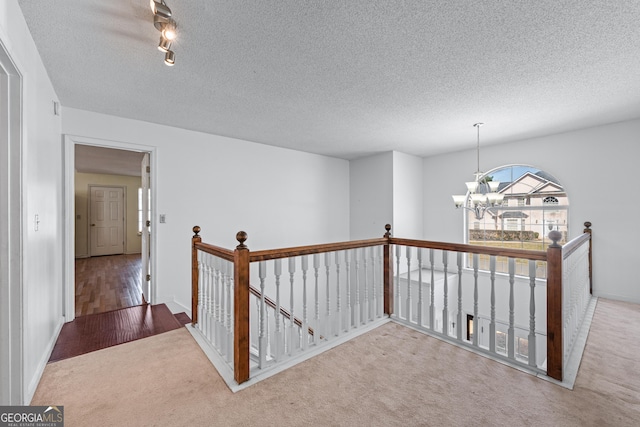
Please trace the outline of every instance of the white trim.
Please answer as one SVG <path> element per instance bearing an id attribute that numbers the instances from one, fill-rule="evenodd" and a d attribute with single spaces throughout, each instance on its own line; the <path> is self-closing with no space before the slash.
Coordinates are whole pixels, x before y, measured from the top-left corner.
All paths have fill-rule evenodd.
<path id="1" fill-rule="evenodd" d="M 152 227 L 157 227 L 154 214 L 157 202 L 156 191 L 156 158 L 157 148 L 153 146 L 74 135 L 64 134 L 65 151 L 64 160 L 64 180 L 65 184 L 64 195 L 64 203 L 66 220 L 64 232 L 65 240 L 64 255 L 65 287 L 65 321 L 72 321 L 75 317 L 75 277 L 74 273 L 75 267 L 75 225 L 74 221 L 75 203 L 75 145 L 77 144 L 150 153 L 150 158 L 151 174 L 150 174 L 152 198 L 151 211 L 151 217 Z M 156 271 L 157 238 L 151 237 L 151 277 L 152 275 L 150 298 L 149 303 L 155 303 L 158 283 Z"/>
<path id="2" fill-rule="evenodd" d="M 24 405 L 24 342 L 23 338 L 24 328 L 23 249 L 23 244 L 25 235 L 22 200 L 24 166 L 23 161 L 23 96 L 22 75 L 4 43 L 6 35 L 0 33 L 0 60 L 2 92 L 6 93 L 8 101 L 4 105 L 5 110 L 0 111 L 3 132 L 0 136 L 0 169 L 5 179 L 0 190 L 0 230 L 4 237 L 0 243 L 0 342 L 0 405 Z"/>
<path id="3" fill-rule="evenodd" d="M 64 323 L 63 318 L 61 318 L 57 325 L 55 331 L 47 345 L 46 349 L 38 364 L 34 375 L 30 384 L 27 386 L 25 394 L 25 404 L 29 406 L 42 376 L 45 368 L 50 358 Z"/>

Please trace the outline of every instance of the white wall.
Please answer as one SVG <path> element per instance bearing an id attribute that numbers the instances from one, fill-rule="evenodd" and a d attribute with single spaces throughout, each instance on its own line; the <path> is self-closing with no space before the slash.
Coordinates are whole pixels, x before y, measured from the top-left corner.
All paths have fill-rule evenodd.
<path id="1" fill-rule="evenodd" d="M 63 133 L 155 147 L 157 156 L 152 162 L 157 180 L 152 183 L 152 194 L 157 208 L 152 221 L 152 236 L 157 239 L 156 288 L 157 302 L 175 302 L 184 308 L 191 307 L 190 245 L 193 225 L 201 225 L 203 241 L 232 249 L 238 244 L 234 236 L 241 229 L 248 233 L 247 246 L 253 250 L 349 240 L 349 163 L 343 160 L 154 124 L 68 108 L 63 108 Z M 158 224 L 158 214 L 166 214 L 166 223 Z"/>
<path id="2" fill-rule="evenodd" d="M 62 306 L 63 276 L 62 244 L 64 237 L 62 233 L 63 210 L 62 201 L 62 147 L 60 135 L 60 117 L 53 115 L 53 102 L 58 100 L 29 32 L 17 2 L 13 0 L 0 1 L 0 39 L 22 76 L 22 214 L 23 278 L 21 286 L 23 306 L 22 310 L 23 330 L 12 328 L 11 333 L 22 333 L 22 382 L 21 386 L 22 402 L 11 402 L 28 404 L 36 387 L 63 320 Z M 37 214 L 40 221 L 36 232 L 34 219 Z"/>
<path id="3" fill-rule="evenodd" d="M 350 217 L 351 239 L 366 239 L 384 236 L 386 223 L 392 225 L 391 235 L 409 238 L 421 238 L 423 231 L 423 210 L 422 199 L 423 195 L 422 162 L 421 158 L 395 151 L 390 151 L 350 161 L 350 183 L 351 205 Z"/>
<path id="4" fill-rule="evenodd" d="M 351 203 L 350 208 L 350 226 L 351 234 L 350 239 L 354 240 L 367 239 L 381 237 L 385 234 L 385 225 L 389 222 L 393 227 L 393 151 L 350 161 L 349 167 Z"/>
<path id="5" fill-rule="evenodd" d="M 637 196 L 637 163 L 640 156 L 640 120 L 634 120 L 506 144 L 481 147 L 481 169 L 488 170 L 504 165 L 521 163 L 531 165 L 551 173 L 563 184 L 569 198 L 569 233 L 570 239 L 582 233 L 584 221 L 592 221 L 594 253 L 593 257 L 594 295 L 640 303 L 640 277 L 635 270 L 638 259 L 637 245 L 640 240 L 640 229 L 635 221 L 636 213 L 640 207 L 640 200 Z M 451 194 L 463 194 L 465 181 L 470 179 L 475 168 L 475 150 L 424 158 L 425 240 L 463 242 L 462 211 L 454 209 Z"/>
<path id="6" fill-rule="evenodd" d="M 423 234 L 423 196 L 422 159 L 418 157 L 395 151 L 393 153 L 393 225 L 392 234 L 397 237 L 408 238 L 421 238 Z"/>

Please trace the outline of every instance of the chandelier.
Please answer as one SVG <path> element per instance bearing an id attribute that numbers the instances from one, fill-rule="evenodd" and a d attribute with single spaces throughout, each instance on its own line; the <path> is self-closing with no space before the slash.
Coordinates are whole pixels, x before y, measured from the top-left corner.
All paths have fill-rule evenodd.
<path id="1" fill-rule="evenodd" d="M 486 211 L 501 205 L 503 201 L 504 195 L 497 192 L 500 182 L 493 180 L 480 171 L 480 128 L 484 123 L 476 123 L 473 125 L 477 130 L 477 168 L 474 181 L 466 182 L 468 191 L 466 195 L 452 195 L 456 208 L 463 208 L 474 212 L 476 220 L 482 220 Z"/>

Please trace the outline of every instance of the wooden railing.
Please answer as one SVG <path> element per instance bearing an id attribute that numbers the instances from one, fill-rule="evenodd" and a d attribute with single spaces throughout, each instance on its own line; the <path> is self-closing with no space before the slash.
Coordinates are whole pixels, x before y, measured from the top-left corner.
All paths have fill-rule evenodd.
<path id="1" fill-rule="evenodd" d="M 295 325 L 303 343 L 306 336 L 313 336 L 313 342 L 346 333 L 374 319 L 378 307 L 381 315 L 406 323 L 412 321 L 411 311 L 424 310 L 419 312 L 419 323 L 442 335 L 462 338 L 462 322 L 461 297 L 457 298 L 458 306 L 454 319 L 458 327 L 448 334 L 448 296 L 449 284 L 445 285 L 442 330 L 436 331 L 434 325 L 434 291 L 430 295 L 431 301 L 425 305 L 422 293 L 422 287 L 418 287 L 417 304 L 412 301 L 411 268 L 408 261 L 405 291 L 400 290 L 405 277 L 401 277 L 400 248 L 435 251 L 465 253 L 470 255 L 466 258 L 459 256 L 455 274 L 470 272 L 476 277 L 474 326 L 478 326 L 477 256 L 487 256 L 494 260 L 498 257 L 528 260 L 532 274 L 528 281 L 531 285 L 530 322 L 534 355 L 536 337 L 534 288 L 536 264 L 546 261 L 546 374 L 561 381 L 566 353 L 563 338 L 564 327 L 563 312 L 567 307 L 563 302 L 563 261 L 573 252 L 572 248 L 590 242 L 591 232 L 588 225 L 584 235 L 562 247 L 553 232 L 550 236 L 554 242 L 545 252 L 395 238 L 390 235 L 390 226 L 386 225 L 386 233 L 383 238 L 250 252 L 246 245 L 247 233 L 240 231 L 236 236 L 239 244 L 233 251 L 201 242 L 200 227 L 193 227 L 192 250 L 192 313 L 193 325 L 198 327 L 214 341 L 233 344 L 218 349 L 230 364 L 237 385 L 247 381 L 251 376 L 250 295 L 267 302 L 277 316 L 282 315 L 289 320 L 290 328 Z M 305 300 L 303 314 L 293 315 L 293 305 L 288 311 L 280 304 L 279 289 L 275 299 L 266 296 L 264 290 L 250 284 L 251 264 L 288 258 L 291 280 L 290 296 L 292 305 L 295 291 L 298 296 L 301 291 L 294 286 L 294 274 L 298 274 L 295 259 L 300 259 L 304 285 Z M 329 280 L 330 254 L 335 254 L 336 283 L 334 299 L 331 303 L 338 312 L 337 325 L 318 331 L 319 321 L 311 328 L 307 319 L 306 280 L 308 265 L 307 255 L 313 257 L 316 283 L 315 310 L 317 319 L 319 254 L 323 254 L 326 271 L 327 320 L 330 313 Z M 232 273 L 224 268 L 207 279 L 200 270 L 202 254 L 208 254 L 232 265 Z M 509 279 L 511 283 L 509 332 L 513 337 L 513 273 Z M 491 276 L 492 325 L 494 326 L 495 272 Z M 371 259 L 362 248 L 381 248 L 379 264 L 371 249 Z M 260 318 L 260 348 L 264 347 L 264 319 Z M 207 324 L 203 325 L 198 316 L 208 312 Z M 351 303 L 366 303 L 369 308 L 351 307 Z M 341 272 L 339 259 L 346 260 L 346 271 Z M 341 288 L 340 277 L 346 278 L 346 290 Z M 513 338 L 510 339 L 509 355 L 513 355 Z M 495 350 L 495 334 L 491 340 L 491 347 Z M 355 269 L 350 267 L 350 259 L 354 259 Z M 447 265 L 445 260 L 445 283 L 447 279 Z M 213 337 L 222 330 L 222 338 Z M 230 288 L 223 285 L 232 279 Z M 203 291 L 201 280 L 207 280 Z M 342 309 L 340 299 L 342 294 L 344 300 Z M 260 280 L 264 278 L 261 265 Z M 543 286 L 545 279 L 537 279 Z M 589 244 L 589 262 L 591 257 L 591 248 Z M 275 280 L 279 283 L 280 271 Z M 353 288 L 356 295 L 348 293 Z M 259 357 L 264 361 L 264 354 Z"/>

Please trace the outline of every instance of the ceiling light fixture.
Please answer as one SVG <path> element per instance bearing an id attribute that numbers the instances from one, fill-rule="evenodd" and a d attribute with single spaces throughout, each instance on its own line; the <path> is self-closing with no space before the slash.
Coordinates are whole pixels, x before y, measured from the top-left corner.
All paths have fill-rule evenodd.
<path id="1" fill-rule="evenodd" d="M 154 14 L 154 15 L 158 15 L 164 18 L 169 18 L 172 14 L 171 10 L 166 4 L 163 0 L 158 1 L 152 0 L 150 0 L 150 5 L 151 9 Z"/>
<path id="2" fill-rule="evenodd" d="M 502 204 L 504 198 L 503 194 L 498 193 L 500 182 L 493 180 L 480 171 L 480 136 L 479 138 L 480 128 L 484 123 L 477 123 L 473 125 L 477 130 L 477 170 L 475 174 L 475 180 L 471 182 L 465 182 L 468 190 L 467 195 L 452 195 L 456 208 L 463 208 L 474 212 L 476 220 L 483 219 L 485 211 L 489 210 Z"/>
<path id="3" fill-rule="evenodd" d="M 165 55 L 165 61 L 164 59 L 165 64 L 169 66 L 173 66 L 175 63 L 175 54 L 173 51 L 169 50 L 168 50 Z"/>
<path id="4" fill-rule="evenodd" d="M 177 35 L 176 31 L 177 27 L 175 20 L 171 18 L 172 14 L 171 9 L 166 4 L 164 0 L 150 0 L 150 5 L 151 9 L 154 14 L 154 27 L 161 32 L 161 37 L 158 46 L 158 50 L 165 52 L 165 64 L 171 66 L 175 65 L 175 54 L 171 49 L 172 41 L 176 39 Z"/>
<path id="5" fill-rule="evenodd" d="M 158 47 L 159 50 L 166 53 L 166 52 L 170 50 L 171 46 L 171 41 L 166 39 L 163 37 L 161 37 L 160 40 Z"/>

